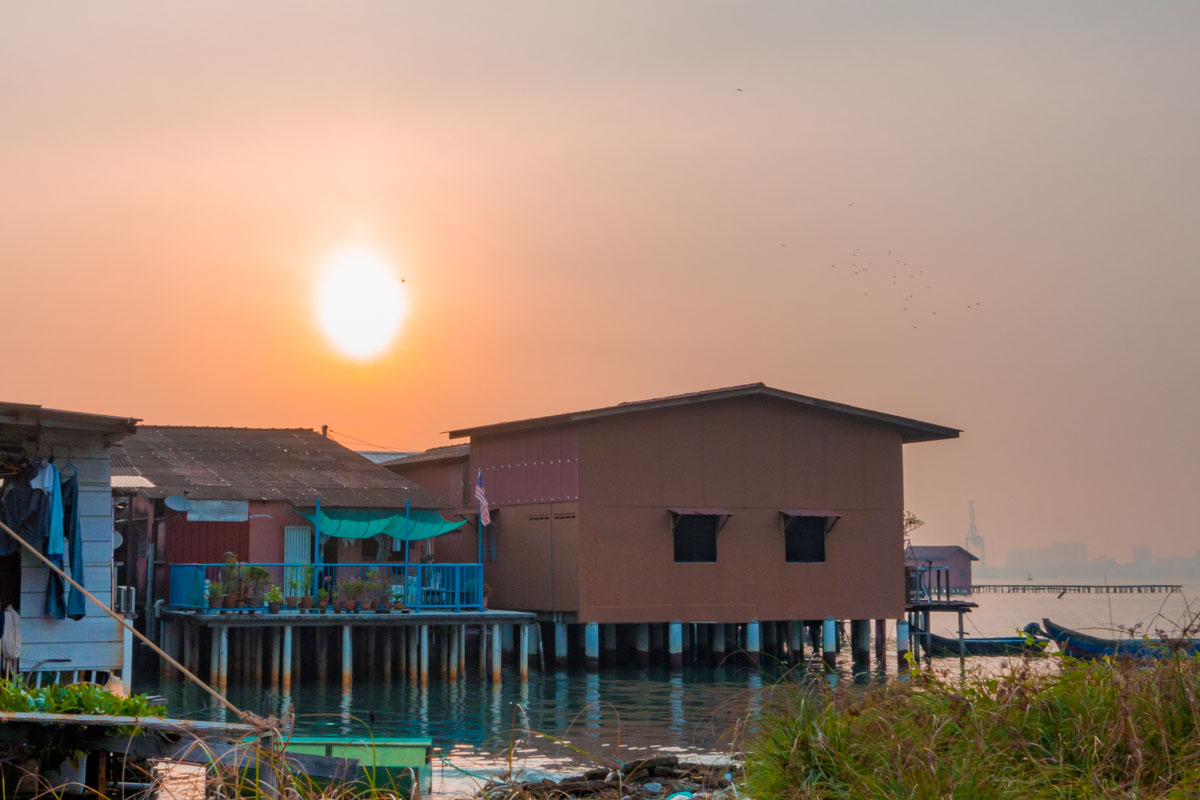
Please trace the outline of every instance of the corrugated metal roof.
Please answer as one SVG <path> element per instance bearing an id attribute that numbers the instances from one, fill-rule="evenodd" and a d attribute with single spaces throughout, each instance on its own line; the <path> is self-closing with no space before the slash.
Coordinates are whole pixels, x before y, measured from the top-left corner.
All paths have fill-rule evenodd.
<path id="1" fill-rule="evenodd" d="M 324 507 L 403 508 L 408 499 L 414 508 L 439 509 L 450 505 L 423 488 L 375 464 L 337 442 L 310 429 L 270 429 L 143 426 L 124 442 L 124 450 L 136 471 L 154 485 L 142 492 L 153 499 L 175 495 L 197 500 L 241 500 L 286 501 L 300 507 L 312 507 L 319 496 Z"/>
<path id="2" fill-rule="evenodd" d="M 419 454 L 419 451 L 355 451 L 360 455 L 373 463 L 380 464 L 408 456 Z"/>
<path id="3" fill-rule="evenodd" d="M 139 420 L 135 418 L 114 416 L 47 408 L 34 404 L 7 402 L 0 401 L 0 425 L 10 425 L 36 427 L 48 430 L 59 430 L 85 432 L 100 432 L 116 438 L 133 433 Z"/>
<path id="4" fill-rule="evenodd" d="M 463 460 L 469 458 L 470 444 L 458 444 L 435 447 L 420 453 L 405 455 L 382 463 L 386 467 L 405 465 L 423 464 L 446 461 Z"/>
<path id="5" fill-rule="evenodd" d="M 958 545 L 944 546 L 925 546 L 911 545 L 906 548 L 905 553 L 907 559 L 918 561 L 935 561 L 947 559 L 960 551 L 965 554 L 972 560 L 980 560 L 973 553 Z"/>
<path id="6" fill-rule="evenodd" d="M 453 430 L 448 433 L 451 439 L 579 422 L 596 418 L 748 396 L 761 396 L 774 398 L 797 404 L 855 417 L 901 429 L 904 442 L 917 442 L 957 438 L 960 432 L 956 429 L 789 392 L 769 387 L 762 383 L 756 383 L 639 401 L 630 401 L 607 407 Z"/>

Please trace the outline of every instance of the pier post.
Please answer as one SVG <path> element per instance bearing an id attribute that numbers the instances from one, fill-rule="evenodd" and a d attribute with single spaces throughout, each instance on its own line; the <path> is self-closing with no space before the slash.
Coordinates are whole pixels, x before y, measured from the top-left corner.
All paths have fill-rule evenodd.
<path id="1" fill-rule="evenodd" d="M 440 674 L 443 679 L 447 679 L 450 673 L 449 658 L 449 642 L 451 630 L 448 626 L 441 626 L 437 633 L 437 637 L 439 641 L 439 646 Z"/>
<path id="2" fill-rule="evenodd" d="M 833 617 L 827 617 L 824 622 L 823 627 L 823 658 L 826 668 L 831 670 L 836 667 L 837 640 L 837 624 Z"/>
<path id="3" fill-rule="evenodd" d="M 172 623 L 164 621 L 161 626 L 161 639 L 159 643 L 164 652 L 173 657 L 177 657 L 172 648 Z M 166 659 L 159 658 L 159 663 L 160 681 L 165 682 L 170 680 L 171 667 Z"/>
<path id="4" fill-rule="evenodd" d="M 328 669 L 330 657 L 329 646 L 329 632 L 327 628 L 323 627 L 315 628 L 316 646 L 315 659 L 317 664 L 318 680 L 322 687 L 328 684 Z"/>
<path id="5" fill-rule="evenodd" d="M 585 659 L 586 667 L 589 672 L 597 672 L 599 668 L 600 640 L 599 631 L 599 625 L 595 622 L 588 622 L 585 626 Z"/>
<path id="6" fill-rule="evenodd" d="M 229 631 L 229 627 L 223 624 L 220 628 L 219 642 L 218 677 L 218 691 L 223 696 L 227 696 L 228 682 Z"/>
<path id="7" fill-rule="evenodd" d="M 429 671 L 429 624 L 421 624 L 420 629 L 419 656 L 419 678 L 421 686 L 424 687 L 428 685 Z"/>
<path id="8" fill-rule="evenodd" d="M 459 624 L 456 629 L 459 644 L 458 649 L 458 670 L 460 675 L 466 678 L 466 624 Z"/>
<path id="9" fill-rule="evenodd" d="M 491 640 L 492 660 L 492 681 L 495 686 L 499 687 L 501 683 L 502 661 L 502 644 L 501 625 L 495 622 L 492 626 Z"/>
<path id="10" fill-rule="evenodd" d="M 459 668 L 459 646 L 460 642 L 457 628 L 450 628 L 446 631 L 449 642 L 449 657 L 448 672 L 449 680 L 453 682 L 457 681 Z"/>
<path id="11" fill-rule="evenodd" d="M 870 620 L 851 620 L 851 648 L 854 673 L 867 672 L 870 660 Z"/>
<path id="12" fill-rule="evenodd" d="M 479 627 L 479 648 L 478 657 L 481 681 L 486 680 L 488 672 L 487 665 L 488 644 L 487 639 L 488 624 L 481 624 Z"/>
<path id="13" fill-rule="evenodd" d="M 528 682 L 528 677 L 529 655 L 530 651 L 529 644 L 529 626 L 521 623 L 519 633 L 519 665 L 520 679 L 523 684 Z"/>
<path id="14" fill-rule="evenodd" d="M 897 650 L 897 666 L 900 671 L 904 671 L 908 670 L 909 666 L 907 657 L 910 649 L 910 637 L 909 622 L 905 617 L 897 621 L 897 632 L 896 636 Z"/>
<path id="15" fill-rule="evenodd" d="M 652 661 L 665 662 L 664 625 L 660 623 L 654 623 L 650 625 L 650 641 L 651 657 Z"/>
<path id="16" fill-rule="evenodd" d="M 271 630 L 271 649 L 270 672 L 270 688 L 273 692 L 279 687 L 280 683 L 281 651 L 282 647 L 281 636 L 281 628 L 273 627 Z"/>
<path id="17" fill-rule="evenodd" d="M 777 641 L 775 623 L 770 621 L 759 623 L 760 635 L 760 657 L 763 652 L 771 658 L 776 655 Z"/>
<path id="18" fill-rule="evenodd" d="M 291 690 L 293 666 L 293 633 L 292 626 L 288 625 L 282 628 L 282 662 L 281 685 L 281 694 L 287 696 L 291 694 Z"/>
<path id="19" fill-rule="evenodd" d="M 609 667 L 614 666 L 616 661 L 617 639 L 617 635 L 616 624 L 610 623 L 602 625 L 602 659 L 604 666 Z"/>
<path id="20" fill-rule="evenodd" d="M 746 651 L 751 663 L 755 666 L 759 666 L 761 657 L 761 635 L 759 620 L 755 619 L 746 624 Z"/>
<path id="21" fill-rule="evenodd" d="M 215 687 L 219 684 L 220 654 L 220 629 L 214 625 L 211 629 L 210 660 L 208 682 Z M 130 668 L 132 665 L 127 663 Z"/>
<path id="22" fill-rule="evenodd" d="M 345 623 L 342 627 L 342 689 L 343 693 L 349 693 L 352 691 L 353 679 L 353 658 L 352 635 L 352 626 Z"/>
<path id="23" fill-rule="evenodd" d="M 875 619 L 875 655 L 877 662 L 884 663 L 886 658 L 886 620 L 882 619 Z"/>
<path id="24" fill-rule="evenodd" d="M 802 662 L 804 657 L 802 628 L 799 621 L 787 621 L 788 635 L 788 659 L 789 665 L 794 665 Z"/>
<path id="25" fill-rule="evenodd" d="M 568 625 L 563 622 L 555 622 L 554 628 L 555 664 L 556 669 L 566 669 L 568 665 Z"/>
<path id="26" fill-rule="evenodd" d="M 636 658 L 639 668 L 645 669 L 649 667 L 650 661 L 650 640 L 649 625 L 646 623 L 637 623 L 635 632 L 636 640 L 635 648 L 636 652 Z"/>
<path id="27" fill-rule="evenodd" d="M 668 664 L 671 669 L 678 669 L 682 667 L 683 663 L 683 638 L 682 623 L 679 621 L 671 621 L 668 627 Z"/>
<path id="28" fill-rule="evenodd" d="M 408 680 L 411 685 L 416 686 L 419 681 L 419 630 L 410 627 L 406 630 L 407 646 L 407 658 Z"/>
<path id="29" fill-rule="evenodd" d="M 721 623 L 717 623 L 712 626 L 711 639 L 712 660 L 714 664 L 718 663 L 723 659 L 726 649 L 726 634 L 725 625 Z"/>
<path id="30" fill-rule="evenodd" d="M 390 685 L 392 680 L 393 652 L 393 631 L 391 627 L 383 627 L 380 632 L 383 639 L 382 646 L 382 677 L 383 681 L 386 685 Z"/>
<path id="31" fill-rule="evenodd" d="M 514 660 L 514 647 L 515 625 L 511 624 L 505 624 L 502 628 L 502 647 L 504 658 L 510 662 Z"/>

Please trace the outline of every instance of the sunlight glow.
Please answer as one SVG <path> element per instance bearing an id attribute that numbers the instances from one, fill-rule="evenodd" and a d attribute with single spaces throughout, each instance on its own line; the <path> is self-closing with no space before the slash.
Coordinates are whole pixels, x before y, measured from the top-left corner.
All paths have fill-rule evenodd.
<path id="1" fill-rule="evenodd" d="M 406 311 L 406 302 L 400 283 L 395 277 L 389 264 L 376 254 L 365 249 L 347 249 L 337 253 L 324 265 L 317 289 L 317 317 L 321 327 L 333 345 L 345 355 L 360 361 L 370 360 L 385 351 L 396 336 Z"/>

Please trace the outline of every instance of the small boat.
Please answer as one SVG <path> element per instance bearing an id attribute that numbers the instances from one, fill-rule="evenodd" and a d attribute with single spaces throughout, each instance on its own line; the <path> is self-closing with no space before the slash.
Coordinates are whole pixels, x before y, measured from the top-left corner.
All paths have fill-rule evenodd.
<path id="1" fill-rule="evenodd" d="M 294 736 L 286 739 L 276 740 L 286 754 L 330 757 L 357 760 L 360 775 L 350 783 L 361 788 L 390 793 L 402 798 L 427 797 L 431 790 L 432 778 L 432 740 L 424 738 L 381 738 L 322 736 Z M 413 790 L 415 776 L 417 789 Z"/>
<path id="2" fill-rule="evenodd" d="M 1195 655 L 1200 653 L 1200 641 L 1189 639 L 1163 639 L 1139 638 L 1117 639 L 1103 638 L 1079 632 L 1043 618 L 1043 627 L 1047 635 L 1055 641 L 1060 651 L 1075 658 L 1121 657 L 1138 658 L 1157 658 L 1172 654 Z"/>
<path id="3" fill-rule="evenodd" d="M 985 656 L 1034 655 L 1042 653 L 1048 646 L 1049 640 L 1043 638 L 1019 636 L 1009 637 L 964 637 L 962 641 L 963 654 L 972 657 Z M 958 638 L 941 636 L 933 633 L 919 633 L 918 638 L 923 642 L 928 638 L 926 646 L 928 654 L 933 657 L 960 657 L 960 643 Z"/>

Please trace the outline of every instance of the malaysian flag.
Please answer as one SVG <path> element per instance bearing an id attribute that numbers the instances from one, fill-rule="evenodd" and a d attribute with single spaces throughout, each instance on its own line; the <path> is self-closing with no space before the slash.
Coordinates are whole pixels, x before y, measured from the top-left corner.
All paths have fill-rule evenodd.
<path id="1" fill-rule="evenodd" d="M 483 482 L 481 469 L 479 469 L 475 491 L 475 499 L 479 505 L 481 525 L 490 525 L 491 521 L 490 512 Z"/>

